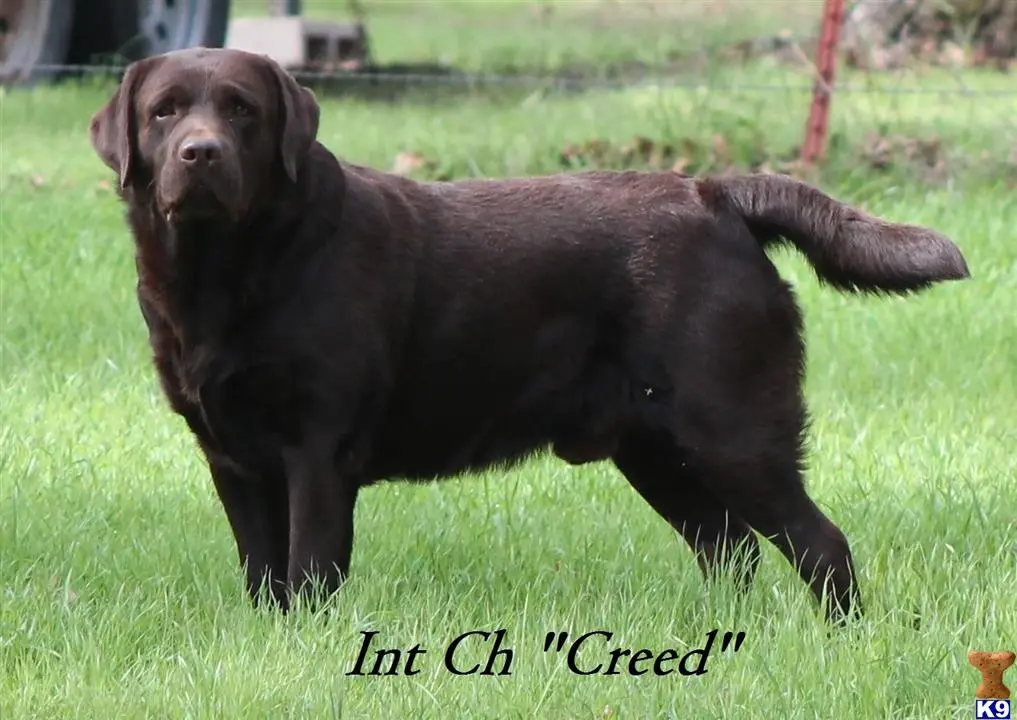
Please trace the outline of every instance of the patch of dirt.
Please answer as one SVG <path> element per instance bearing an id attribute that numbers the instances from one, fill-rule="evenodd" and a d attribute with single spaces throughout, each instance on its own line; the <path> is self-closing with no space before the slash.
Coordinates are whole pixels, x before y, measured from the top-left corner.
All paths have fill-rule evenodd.
<path id="1" fill-rule="evenodd" d="M 570 143 L 560 152 L 559 163 L 565 170 L 590 169 L 630 169 L 667 170 L 684 174 L 696 174 L 703 173 L 724 174 L 746 170 L 797 175 L 805 170 L 798 165 L 797 154 L 779 158 L 763 158 L 758 152 L 760 159 L 747 161 L 731 148 L 729 141 L 721 134 L 715 134 L 708 143 L 686 138 L 673 143 L 637 136 L 622 144 L 615 144 L 603 138 L 592 138 L 580 143 Z"/>
<path id="2" fill-rule="evenodd" d="M 937 136 L 923 137 L 912 137 L 901 135 L 887 135 L 880 133 L 871 133 L 865 140 L 861 149 L 861 156 L 865 164 L 873 170 L 884 171 L 902 167 L 920 173 L 925 181 L 940 182 L 948 176 L 948 166 L 941 139 Z"/>
<path id="3" fill-rule="evenodd" d="M 674 172 L 687 175 L 722 175 L 743 172 L 773 173 L 814 181 L 828 169 L 834 171 L 859 166 L 876 173 L 905 173 L 916 181 L 937 185 L 947 182 L 959 171 L 978 170 L 1017 187 L 1017 145 L 1006 158 L 984 152 L 979 155 L 949 154 L 946 141 L 937 136 L 913 136 L 873 131 L 859 144 L 844 145 L 833 138 L 829 162 L 809 168 L 799 161 L 800 148 L 791 148 L 782 154 L 767 153 L 764 148 L 735 146 L 721 133 L 704 141 L 690 138 L 668 141 L 637 135 L 621 143 L 600 137 L 567 143 L 558 153 L 558 164 L 563 171 L 632 169 Z M 454 177 L 442 163 L 417 151 L 406 151 L 398 154 L 393 161 L 391 172 L 421 180 L 450 180 Z"/>

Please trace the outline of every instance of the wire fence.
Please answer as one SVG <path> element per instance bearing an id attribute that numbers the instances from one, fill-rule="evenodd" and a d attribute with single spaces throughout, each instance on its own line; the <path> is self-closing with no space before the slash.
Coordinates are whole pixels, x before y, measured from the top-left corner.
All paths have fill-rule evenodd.
<path id="1" fill-rule="evenodd" d="M 330 80 L 349 84 L 406 84 L 423 86 L 462 86 L 481 89 L 487 86 L 514 86 L 526 89 L 547 88 L 564 90 L 621 90 L 650 86 L 695 89 L 704 87 L 704 79 L 695 77 L 679 77 L 646 73 L 640 79 L 585 79 L 566 74 L 511 74 L 450 72 L 440 73 L 393 72 L 381 70 L 361 70 L 345 71 L 299 68 L 288 71 L 298 80 L 314 82 Z M 964 74 L 954 73 L 946 79 L 934 79 L 909 87 L 907 75 L 897 74 L 888 81 L 895 84 L 876 85 L 870 82 L 839 82 L 834 89 L 837 94 L 925 95 L 1006 98 L 1017 99 L 1017 81 L 1013 81 L 1014 87 L 973 87 L 966 82 Z M 813 85 L 806 76 L 787 82 L 747 82 L 736 78 L 709 77 L 705 82 L 712 90 L 746 92 L 812 92 Z M 120 77 L 126 68 L 121 64 L 40 64 L 33 67 L 39 75 L 64 75 Z"/>
<path id="2" fill-rule="evenodd" d="M 556 117 L 560 145 L 594 144 L 604 136 L 617 146 L 628 136 L 650 137 L 656 147 L 686 145 L 671 153 L 682 163 L 692 141 L 701 155 L 716 155 L 717 136 L 724 138 L 735 163 L 757 165 L 790 162 L 800 146 L 817 74 L 815 60 L 823 0 L 670 0 L 571 0 L 567 2 L 433 2 L 304 0 L 303 15 L 318 22 L 362 22 L 366 38 L 364 53 L 340 63 L 310 63 L 292 71 L 297 78 L 338 103 L 383 101 L 388 105 L 461 107 L 463 102 L 501 102 L 503 107 L 525 107 L 535 133 L 549 133 L 547 122 Z M 933 62 L 906 63 L 893 69 L 859 70 L 839 66 L 834 84 L 830 126 L 831 153 L 876 165 L 892 163 L 887 157 L 903 154 L 906 164 L 992 166 L 992 173 L 1017 169 L 1017 80 L 1012 73 L 973 65 L 969 52 L 948 45 Z M 92 63 L 39 63 L 34 72 L 63 79 L 62 85 L 102 76 L 114 81 L 123 71 L 124 63 L 98 60 Z M 633 155 L 620 152 L 578 154 L 578 161 L 588 164 L 632 163 Z M 233 18 L 254 17 L 267 12 L 264 0 L 232 0 Z M 627 108 L 644 119 L 652 114 L 654 123 L 624 119 Z M 559 120 L 566 110 L 578 113 L 574 124 Z"/>

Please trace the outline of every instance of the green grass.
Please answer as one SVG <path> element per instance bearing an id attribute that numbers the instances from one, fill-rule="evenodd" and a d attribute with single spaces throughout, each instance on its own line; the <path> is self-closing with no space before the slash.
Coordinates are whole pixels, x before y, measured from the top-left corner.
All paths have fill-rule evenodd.
<path id="1" fill-rule="evenodd" d="M 816 34 L 822 7 L 822 0 L 680 0 L 422 0 L 361 0 L 373 57 L 377 62 L 447 63 L 464 70 L 509 73 L 559 71 L 565 68 L 582 68 L 589 71 L 635 65 L 658 66 L 703 49 L 732 44 L 759 35 L 774 35 L 787 29 L 801 35 Z M 350 20 L 356 16 L 347 0 L 302 0 L 305 16 L 330 20 Z M 233 0 L 233 16 L 263 15 L 267 4 L 261 0 Z"/>
<path id="2" fill-rule="evenodd" d="M 65 86 L 4 95 L 0 142 L 0 718 L 278 717 L 433 718 L 970 718 L 978 674 L 965 660 L 968 649 L 1017 649 L 1017 581 L 1017 350 L 1012 317 L 1017 298 L 1013 98 L 860 93 L 837 96 L 830 169 L 820 178 L 824 189 L 893 219 L 928 224 L 954 237 L 967 256 L 974 277 L 904 301 L 851 298 L 820 288 L 801 259 L 784 253 L 774 259 L 800 295 L 809 340 L 808 398 L 814 415 L 809 478 L 812 493 L 853 542 L 868 612 L 858 626 L 830 634 L 794 572 L 769 547 L 754 591 L 740 599 L 726 582 L 707 589 L 687 549 L 609 465 L 574 468 L 543 458 L 518 469 L 433 485 L 382 484 L 361 494 L 352 580 L 322 613 L 276 616 L 251 609 L 244 596 L 229 529 L 192 438 L 160 396 L 135 299 L 131 243 L 106 170 L 87 146 L 87 122 L 110 88 Z M 386 168 L 398 152 L 419 151 L 435 163 L 432 174 L 496 176 L 560 171 L 563 146 L 598 137 L 620 145 L 636 134 L 676 146 L 700 170 L 722 168 L 710 146 L 721 134 L 736 165 L 779 160 L 794 151 L 807 111 L 806 76 L 767 63 L 702 79 L 726 90 L 649 89 L 564 95 L 540 89 L 518 96 L 471 93 L 427 102 L 417 93 L 398 105 L 329 97 L 323 101 L 321 140 L 336 153 Z M 747 633 L 739 653 L 713 653 L 702 677 L 579 677 L 568 672 L 561 657 L 541 651 L 546 632 L 610 630 L 614 647 L 689 650 L 713 628 Z M 516 657 L 509 677 L 456 677 L 442 669 L 442 649 L 460 632 L 505 628 Z M 365 629 L 392 647 L 426 647 L 415 677 L 347 677 Z M 942 168 L 900 157 L 884 172 L 872 169 L 863 152 L 871 133 L 940 139 Z M 965 84 L 981 90 L 1005 87 L 1005 76 L 964 75 Z M 950 86 L 951 76 L 885 80 L 893 86 Z M 480 644 L 467 645 L 462 664 L 480 659 Z M 787 91 L 749 91 L 764 82 Z"/>

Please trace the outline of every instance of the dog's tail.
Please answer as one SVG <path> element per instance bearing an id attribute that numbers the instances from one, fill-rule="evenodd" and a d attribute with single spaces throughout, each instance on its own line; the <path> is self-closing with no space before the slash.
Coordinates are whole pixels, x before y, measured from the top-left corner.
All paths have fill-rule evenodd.
<path id="1" fill-rule="evenodd" d="M 788 241 L 807 257 L 821 280 L 844 291 L 906 293 L 923 289 L 936 282 L 970 277 L 968 267 L 959 249 L 948 237 L 930 229 L 885 221 L 833 199 L 812 186 L 786 176 L 765 174 L 750 174 L 741 176 L 698 179 L 695 184 L 704 203 L 716 212 L 726 208 L 739 215 L 764 247 L 776 242 Z"/>

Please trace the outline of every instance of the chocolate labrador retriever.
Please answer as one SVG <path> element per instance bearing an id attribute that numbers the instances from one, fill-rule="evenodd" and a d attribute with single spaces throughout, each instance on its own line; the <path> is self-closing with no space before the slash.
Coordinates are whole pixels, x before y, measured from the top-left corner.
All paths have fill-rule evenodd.
<path id="1" fill-rule="evenodd" d="M 197 438 L 234 533 L 253 600 L 265 589 L 285 609 L 297 593 L 313 587 L 312 600 L 337 590 L 350 568 L 355 502 L 360 488 L 383 479 L 429 480 L 521 460 L 547 447 L 570 464 L 611 460 L 641 496 L 687 540 L 706 574 L 735 557 L 747 583 L 758 562 L 757 532 L 776 544 L 837 620 L 861 608 L 846 538 L 807 496 L 802 477 L 804 429 L 802 322 L 795 300 L 764 251 L 787 241 L 807 257 L 822 280 L 841 290 L 904 293 L 969 275 L 963 256 L 950 240 L 932 230 L 879 220 L 788 177 L 761 175 L 697 179 L 674 173 L 590 172 L 517 179 L 422 183 L 341 161 L 316 140 L 320 112 L 313 93 L 264 56 L 230 50 L 190 49 L 136 62 L 90 126 L 96 153 L 116 172 L 136 246 L 138 295 L 165 395 Z"/>

